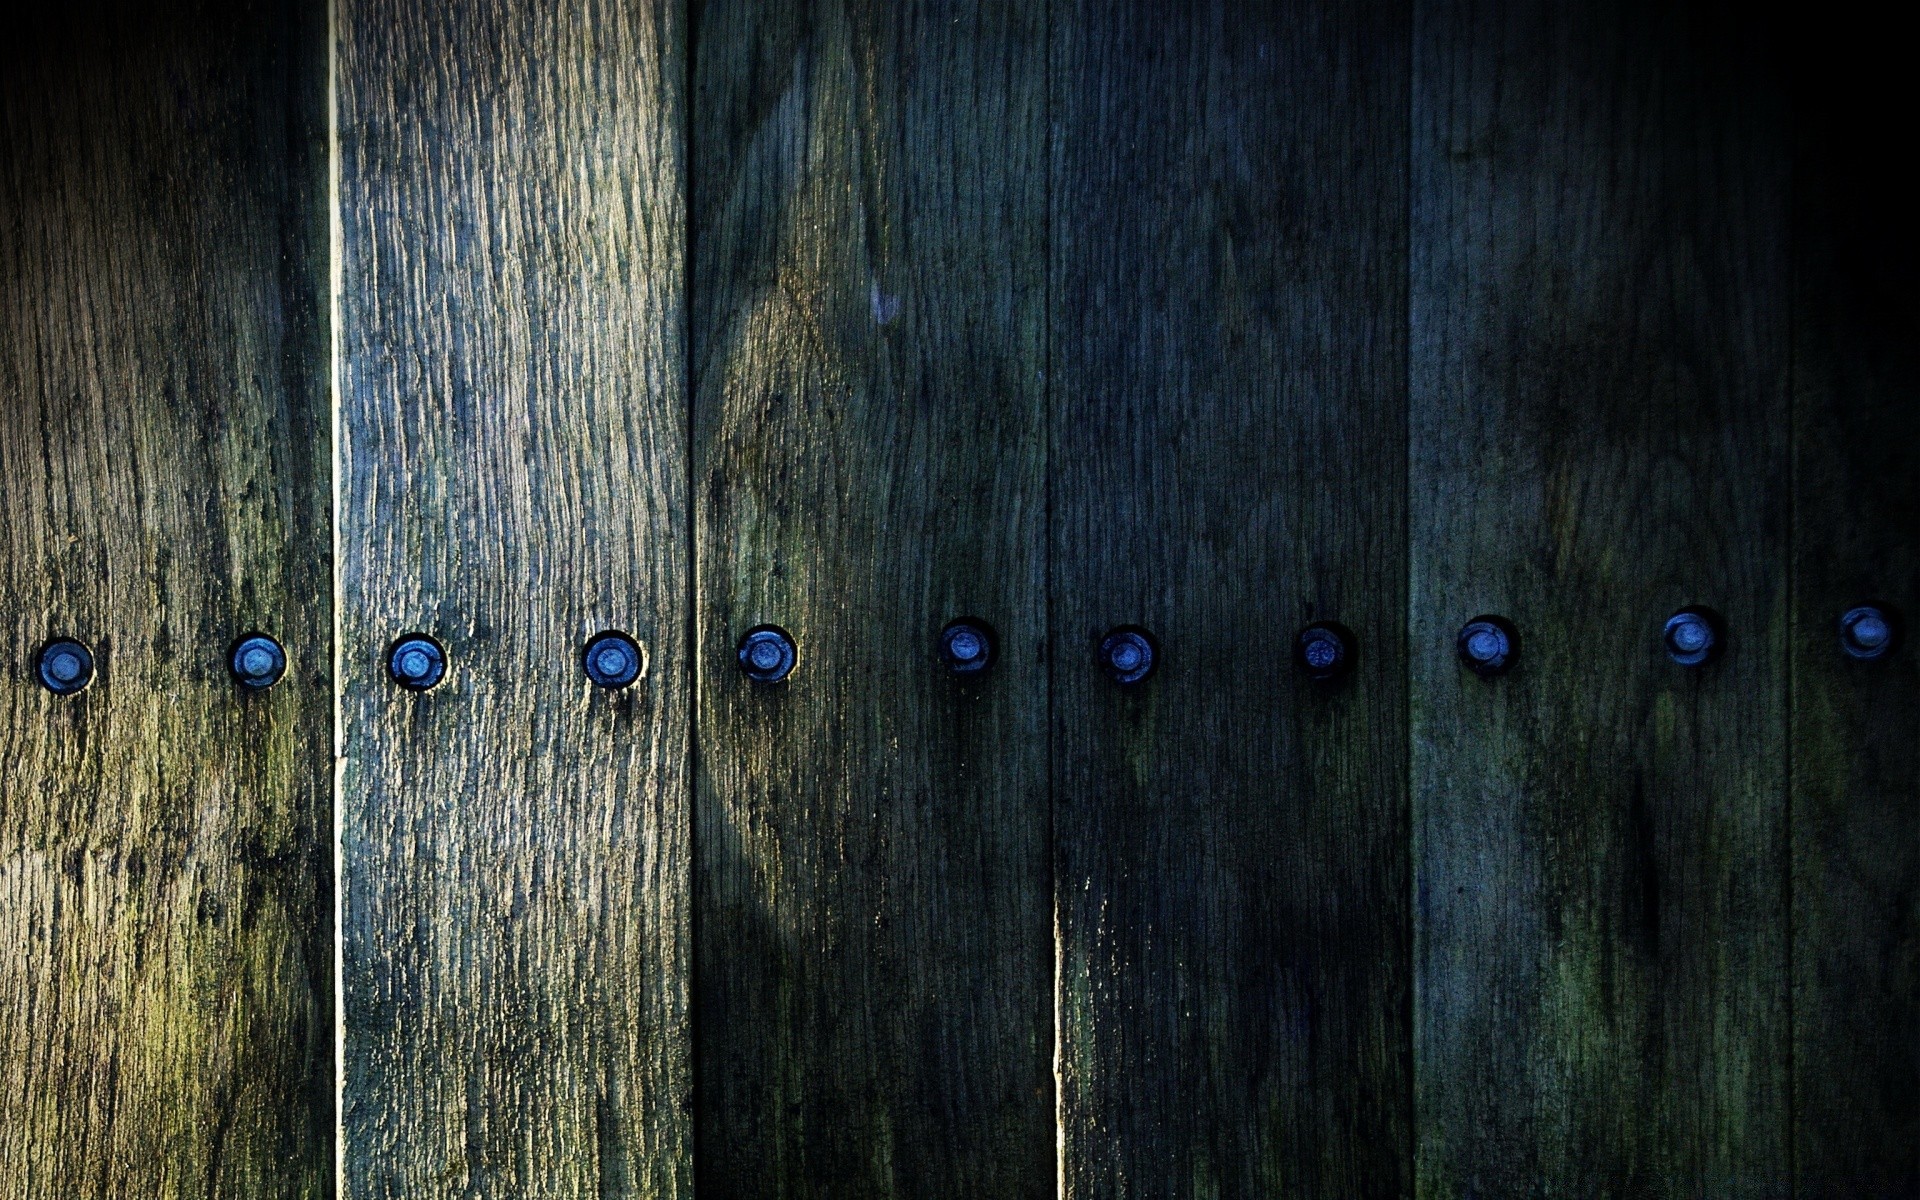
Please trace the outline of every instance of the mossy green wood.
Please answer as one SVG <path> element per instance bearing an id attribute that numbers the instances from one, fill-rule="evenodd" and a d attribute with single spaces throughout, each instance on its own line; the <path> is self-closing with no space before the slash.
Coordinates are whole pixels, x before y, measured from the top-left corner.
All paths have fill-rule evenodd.
<path id="1" fill-rule="evenodd" d="M 1788 401 L 1787 129 L 1766 23 L 1686 4 L 1417 2 L 1414 45 L 1411 346 L 1411 664 L 1419 1171 L 1423 1195 L 1781 1195 L 1789 1186 L 1786 708 Z M 1487 680 L 1463 672 L 1453 642 L 1460 624 L 1481 612 L 1505 615 L 1518 627 L 1519 661 L 1509 677 Z M 1692 603 L 1724 615 L 1727 653 L 1699 670 L 1669 662 L 1661 641 L 1665 618 Z"/>
<path id="2" fill-rule="evenodd" d="M 84 3 L 11 12 L 0 48 L 0 785 L 0 1196 L 74 1198 L 331 1196 L 332 1089 L 329 568 L 325 273 L 324 13 L 310 4 L 209 2 L 149 5 Z M 53 635 L 79 636 L 94 648 L 99 674 L 87 692 L 58 699 L 33 680 L 34 649 Z M 286 679 L 265 694 L 241 693 L 225 668 L 229 643 L 253 629 L 279 637 L 292 660 Z"/>
<path id="3" fill-rule="evenodd" d="M 694 327 L 699 664 L 697 996 L 700 1188 L 713 1196 L 1047 1196 L 1054 1188 L 1044 605 L 1044 7 L 996 1 L 961 14 L 940 3 L 714 1 L 695 9 Z M 979 681 L 949 679 L 935 650 L 942 626 L 958 616 L 983 618 L 1000 634 L 999 662 Z M 798 668 L 785 684 L 752 684 L 734 662 L 737 639 L 760 622 L 778 623 L 798 639 Z"/>
<path id="4" fill-rule="evenodd" d="M 1306 10 L 1254 5 L 1115 5 L 1060 3 L 1053 12 L 1050 318 L 1053 754 L 1063 1180 L 1068 1197 L 1400 1196 L 1411 1193 L 1410 976 L 1404 714 L 1404 439 L 1408 12 L 1395 1 Z M 1135 692 L 1120 691 L 1094 663 L 1100 633 L 1128 621 L 1157 634 L 1164 662 Z M 1341 621 L 1358 637 L 1354 674 L 1332 685 L 1312 683 L 1292 662 L 1295 635 L 1312 620 Z"/>
<path id="5" fill-rule="evenodd" d="M 1913 295 L 1920 253 L 1901 156 L 1888 154 L 1888 123 L 1911 108 L 1896 40 L 1861 38 L 1837 23 L 1816 23 L 1794 57 L 1799 155 L 1795 175 L 1795 594 L 1793 618 L 1794 1060 L 1799 1194 L 1832 1199 L 1920 1195 L 1920 672 L 1909 623 L 1905 644 L 1882 662 L 1853 662 L 1840 649 L 1837 618 L 1856 605 L 1878 601 L 1913 620 L 1920 615 L 1920 314 Z"/>
<path id="6" fill-rule="evenodd" d="M 356 1197 L 667 1197 L 691 1192 L 688 546 L 683 294 L 685 14 L 670 4 L 341 0 L 336 9 L 339 391 L 345 1191 Z M 617 694 L 593 686 L 582 669 L 582 644 L 607 628 L 627 630 L 650 651 L 646 678 Z M 433 692 L 403 693 L 385 675 L 383 650 L 405 631 L 428 632 L 446 645 L 450 670 Z"/>

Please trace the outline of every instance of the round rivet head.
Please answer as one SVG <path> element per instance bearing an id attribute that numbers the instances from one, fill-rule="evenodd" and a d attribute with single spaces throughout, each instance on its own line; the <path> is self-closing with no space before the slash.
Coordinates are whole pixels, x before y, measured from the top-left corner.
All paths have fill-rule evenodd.
<path id="1" fill-rule="evenodd" d="M 606 631 L 597 635 L 588 642 L 583 652 L 583 667 L 591 681 L 602 688 L 617 689 L 627 687 L 638 679 L 644 670 L 645 659 L 643 650 L 632 638 L 618 631 Z"/>
<path id="2" fill-rule="evenodd" d="M 229 654 L 229 670 L 236 683 L 248 689 L 261 690 L 271 687 L 283 677 L 287 666 L 286 655 L 281 645 L 272 637 L 256 634 L 242 638 L 236 642 Z"/>
<path id="3" fill-rule="evenodd" d="M 1861 661 L 1872 661 L 1885 657 L 1893 650 L 1898 640 L 1897 622 L 1890 612 L 1876 605 L 1862 605 L 1849 609 L 1840 619 L 1840 632 L 1841 647 L 1848 657 Z"/>
<path id="4" fill-rule="evenodd" d="M 951 674 L 958 676 L 969 676 L 983 673 L 992 665 L 996 651 L 994 633 L 984 622 L 969 618 L 963 618 L 946 625 L 941 634 L 939 647 L 942 660 Z"/>
<path id="5" fill-rule="evenodd" d="M 445 653 L 437 641 L 423 634 L 408 634 L 395 642 L 388 654 L 388 669 L 391 677 L 396 684 L 409 690 L 422 691 L 432 688 L 444 677 L 446 666 Z"/>
<path id="6" fill-rule="evenodd" d="M 1676 663 L 1686 666 L 1701 666 L 1713 660 L 1719 652 L 1721 641 L 1718 620 L 1707 610 L 1695 608 L 1681 609 L 1666 620 L 1663 637 L 1668 656 Z"/>
<path id="7" fill-rule="evenodd" d="M 1099 645 L 1098 657 L 1101 667 L 1114 683 L 1126 686 L 1142 683 L 1153 674 L 1158 665 L 1157 646 L 1151 634 L 1138 626 L 1121 626 L 1112 630 L 1103 637 Z"/>
<path id="8" fill-rule="evenodd" d="M 36 673 L 42 685 L 55 695 L 72 695 L 86 688 L 94 677 L 95 667 L 93 655 L 86 645 L 76 640 L 63 638 L 52 640 L 42 647 L 36 662 Z"/>
<path id="9" fill-rule="evenodd" d="M 1504 673 L 1511 668 L 1517 655 L 1517 637 L 1511 624 L 1498 616 L 1480 616 L 1469 621 L 1461 630 L 1457 639 L 1458 653 L 1464 665 L 1477 674 L 1490 677 Z"/>
<path id="10" fill-rule="evenodd" d="M 783 681 L 792 673 L 797 661 L 797 649 L 791 636 L 777 626 L 763 625 L 749 630 L 739 643 L 737 657 L 742 671 L 752 680 L 763 683 L 775 683 Z"/>
<path id="11" fill-rule="evenodd" d="M 1353 639 L 1351 633 L 1341 626 L 1331 623 L 1316 623 L 1301 631 L 1295 645 L 1295 661 L 1310 678 L 1319 681 L 1329 681 L 1345 674 L 1351 664 Z"/>

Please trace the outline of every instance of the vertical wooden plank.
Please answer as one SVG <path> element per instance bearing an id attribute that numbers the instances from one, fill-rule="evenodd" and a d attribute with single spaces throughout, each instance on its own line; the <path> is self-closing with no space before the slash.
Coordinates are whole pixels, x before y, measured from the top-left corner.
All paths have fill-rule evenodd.
<path id="1" fill-rule="evenodd" d="M 688 558 L 683 353 L 684 13 L 672 2 L 341 0 L 336 11 L 339 383 L 345 1189 L 354 1196 L 676 1196 L 690 1193 Z M 618 693 L 595 688 L 581 669 L 585 639 L 607 628 L 630 632 L 650 653 L 645 678 Z M 435 690 L 406 694 L 387 680 L 384 650 L 409 630 L 444 642 L 449 674 Z"/>
<path id="2" fill-rule="evenodd" d="M 1111 5 L 1087 0 L 1058 5 L 1052 40 L 1054 127 L 1050 319 L 1053 498 L 1052 620 L 1061 1104 L 1065 1194 L 1072 1197 L 1393 1196 L 1411 1192 L 1407 837 L 1404 764 L 1404 391 L 1407 12 L 1403 3 Z M 1095 666 L 1095 642 L 1123 622 L 1148 627 L 1165 655 L 1158 675 L 1126 694 Z M 1355 672 L 1332 686 L 1310 682 L 1291 662 L 1296 634 L 1314 620 L 1341 621 L 1358 636 Z"/>
<path id="3" fill-rule="evenodd" d="M 701 1188 L 717 1196 L 1043 1196 L 1053 1191 L 1044 640 L 1044 7 L 997 0 L 963 11 L 936 0 L 779 3 L 714 0 L 697 8 L 694 333 L 701 757 L 697 796 L 697 981 Z M 999 635 L 998 661 L 983 679 L 950 679 L 935 649 L 944 624 L 958 617 L 984 618 Z M 799 666 L 784 684 L 751 683 L 734 661 L 737 640 L 763 621 L 796 638 Z"/>
<path id="4" fill-rule="evenodd" d="M 1788 306 L 1786 144 L 1764 23 L 1705 4 L 1421 0 L 1415 14 L 1410 427 L 1412 751 L 1416 890 L 1416 1067 L 1421 1191 L 1431 1195 L 1781 1195 L 1788 1177 L 1787 839 L 1784 795 Z M 1507 616 L 1519 630 L 1519 658 L 1511 675 L 1487 680 L 1463 671 L 1454 644 L 1462 623 L 1483 612 Z M 1666 618 L 1685 605 L 1709 605 L 1724 616 L 1727 650 L 1717 663 L 1690 670 L 1667 659 L 1661 634 Z"/>
<path id="5" fill-rule="evenodd" d="M 1920 684 L 1909 624 L 1920 612 L 1920 477 L 1913 458 L 1920 443 L 1920 309 L 1913 298 L 1920 257 L 1904 175 L 1886 140 L 1910 102 L 1898 45 L 1834 25 L 1810 32 L 1794 57 L 1800 146 L 1795 174 L 1795 592 L 1792 642 L 1793 716 L 1795 1110 L 1801 1195 L 1816 1197 L 1902 1197 L 1920 1194 L 1920 802 Z M 1880 661 L 1855 661 L 1842 652 L 1836 622 L 1848 610 L 1869 602 L 1906 616 L 1906 642 Z"/>
<path id="6" fill-rule="evenodd" d="M 318 1197 L 332 1195 L 330 613 L 325 285 L 324 14 L 296 4 L 182 0 L 158 5 L 81 3 L 10 13 L 0 52 L 0 739 L 0 1195 L 27 1197 Z M 254 629 L 277 636 L 292 659 L 286 678 L 263 694 L 242 693 L 226 671 L 229 644 Z M 35 682 L 35 649 L 54 635 L 89 642 L 99 671 L 88 691 L 58 699 Z"/>

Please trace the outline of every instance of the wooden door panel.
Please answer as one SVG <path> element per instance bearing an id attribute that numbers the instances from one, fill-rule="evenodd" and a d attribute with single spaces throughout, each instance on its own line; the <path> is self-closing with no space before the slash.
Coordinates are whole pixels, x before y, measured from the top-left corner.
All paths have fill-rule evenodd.
<path id="1" fill-rule="evenodd" d="M 0 48 L 0 600 L 5 666 L 0 676 L 0 1196 L 322 1197 L 332 1194 L 331 618 L 327 385 L 324 15 L 304 4 L 81 3 L 10 13 Z M 260 693 L 238 688 L 226 666 L 234 639 L 258 630 L 278 639 L 289 662 L 284 679 Z M 37 647 L 62 636 L 90 646 L 96 673 L 85 691 L 57 697 L 35 679 Z"/>
<path id="2" fill-rule="evenodd" d="M 1786 688 L 1789 355 L 1785 113 L 1764 21 L 1720 21 L 1709 6 L 1593 3 L 1497 5 L 1464 0 L 1416 5 L 1410 336 L 1411 755 L 1416 903 L 1416 1068 L 1423 1195 L 1778 1195 L 1788 1187 Z M 1509 675 L 1485 679 L 1463 668 L 1454 639 L 1467 620 L 1486 613 L 1514 623 L 1519 651 Z M 1723 654 L 1706 667 L 1681 667 L 1662 648 L 1665 620 L 1687 605 L 1711 606 L 1723 618 Z"/>
<path id="3" fill-rule="evenodd" d="M 1060 3 L 1053 12 L 1051 66 L 1054 121 L 1049 288 L 1052 735 L 1063 1183 L 1069 1197 L 1406 1195 L 1411 1185 L 1404 629 L 1407 7 L 1393 2 L 1324 7 Z M 1132 689 L 1113 684 L 1094 660 L 1105 632 L 1131 623 L 1155 635 L 1165 662 Z M 1327 620 L 1348 627 L 1353 670 L 1330 684 L 1311 681 L 1293 658 L 1302 627 Z"/>
<path id="4" fill-rule="evenodd" d="M 699 660 L 696 965 L 700 1079 L 699 1185 L 714 1196 L 1047 1196 L 1054 1186 L 1046 732 L 1044 298 L 1045 8 L 993 2 L 960 13 L 938 2 L 767 3 L 728 0 L 698 6 L 694 128 L 696 524 Z M 760 624 L 778 625 L 794 639 L 798 663 L 784 683 L 753 682 L 735 659 L 741 637 Z M 980 676 L 950 676 L 938 650 L 945 625 L 976 617 L 998 636 L 997 660 Z"/>
<path id="5" fill-rule="evenodd" d="M 684 340 L 684 14 L 676 4 L 344 2 L 337 9 L 338 399 L 345 1188 L 352 1196 L 685 1196 L 691 1188 L 688 542 Z M 608 629 L 633 635 L 650 660 L 640 682 L 613 692 L 589 681 L 581 662 L 586 639 Z M 446 679 L 424 693 L 395 687 L 383 659 L 394 639 L 415 631 L 439 639 L 447 659 Z"/>

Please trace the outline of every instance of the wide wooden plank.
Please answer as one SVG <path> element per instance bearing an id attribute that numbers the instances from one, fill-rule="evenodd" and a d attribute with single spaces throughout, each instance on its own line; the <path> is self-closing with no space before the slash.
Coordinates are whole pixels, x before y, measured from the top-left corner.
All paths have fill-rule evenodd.
<path id="1" fill-rule="evenodd" d="M 1794 310 L 1795 574 L 1792 638 L 1793 718 L 1795 1112 L 1800 1194 L 1817 1198 L 1920 1196 L 1920 801 L 1920 683 L 1909 623 L 1920 611 L 1920 315 L 1914 299 L 1920 252 L 1899 157 L 1887 148 L 1911 102 L 1897 40 L 1861 38 L 1837 23 L 1819 23 L 1794 57 L 1799 151 L 1794 175 L 1796 275 Z M 1905 643 L 1878 661 L 1856 661 L 1841 650 L 1838 623 L 1843 614 L 1866 603 L 1907 619 Z"/>
<path id="2" fill-rule="evenodd" d="M 1044 603 L 1044 8 L 1008 0 L 959 10 L 940 2 L 714 0 L 697 8 L 694 330 L 699 659 L 696 951 L 700 1188 L 713 1196 L 1045 1196 L 1054 1190 Z M 982 619 L 998 634 L 998 660 L 982 678 L 949 678 L 936 647 L 944 625 L 962 616 Z M 785 683 L 752 683 L 734 660 L 739 638 L 766 622 L 795 638 L 798 666 Z"/>
<path id="3" fill-rule="evenodd" d="M 691 1186 L 688 528 L 684 353 L 684 13 L 672 2 L 344 0 L 337 6 L 338 400 L 345 1189 L 354 1197 L 687 1195 Z M 581 669 L 584 641 L 609 628 L 632 634 L 650 653 L 646 676 L 621 692 L 598 689 Z M 388 680 L 383 658 L 393 639 L 417 630 L 444 643 L 448 675 L 433 691 L 404 692 Z"/>
<path id="4" fill-rule="evenodd" d="M 1788 296 L 1786 127 L 1764 21 L 1704 4 L 1419 0 L 1415 17 L 1410 378 L 1412 768 L 1417 906 L 1415 1034 L 1421 1192 L 1428 1195 L 1781 1195 L 1789 1185 L 1786 733 Z M 1464 621 L 1499 614 L 1517 626 L 1519 655 L 1509 675 L 1485 679 L 1463 670 L 1454 641 Z M 1683 605 L 1710 605 L 1724 620 L 1724 654 L 1701 668 L 1668 660 L 1662 626 Z"/>
<path id="5" fill-rule="evenodd" d="M 1050 44 L 1054 119 L 1050 288 L 1053 726 L 1063 1178 L 1068 1197 L 1393 1196 L 1411 1192 L 1410 976 L 1404 714 L 1404 440 L 1408 10 L 1395 0 L 1314 7 L 1231 3 L 1113 5 L 1087 0 L 1056 5 Z M 1095 664 L 1095 645 L 1111 626 L 1144 625 L 1165 656 L 1157 674 L 1128 692 Z M 1296 636 L 1311 621 L 1340 621 L 1356 636 L 1354 670 L 1344 681 L 1317 684 L 1292 662 Z"/>
<path id="6" fill-rule="evenodd" d="M 172 0 L 162 4 L 82 3 L 10 11 L 0 46 L 0 707 L 0 1195 L 12 1197 L 318 1197 L 332 1195 L 331 698 L 325 269 L 325 14 L 309 4 Z M 266 692 L 242 692 L 226 670 L 230 643 L 253 630 L 275 635 L 292 659 L 287 676 Z M 90 644 L 98 672 L 87 691 L 59 698 L 35 682 L 36 647 L 62 635 Z"/>

